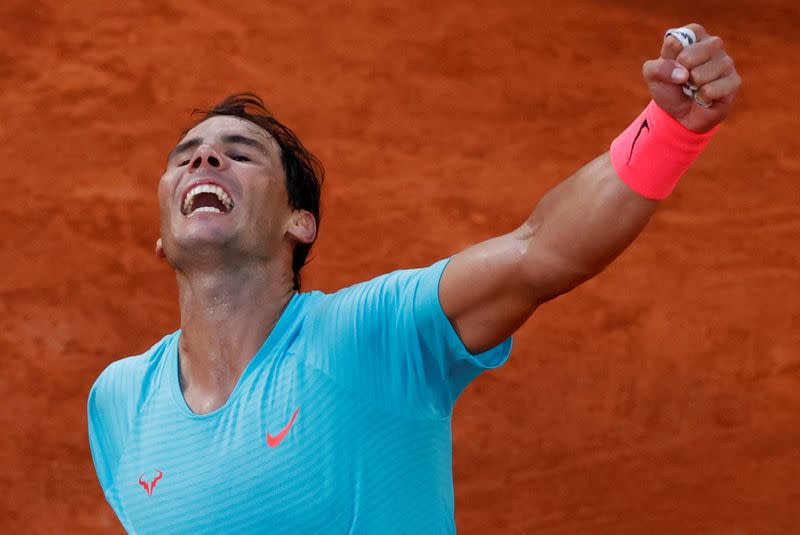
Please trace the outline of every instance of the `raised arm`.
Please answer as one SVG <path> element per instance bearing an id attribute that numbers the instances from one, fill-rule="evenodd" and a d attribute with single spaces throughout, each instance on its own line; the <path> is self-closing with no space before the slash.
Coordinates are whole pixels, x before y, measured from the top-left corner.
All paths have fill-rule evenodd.
<path id="1" fill-rule="evenodd" d="M 527 221 L 511 233 L 483 242 L 454 256 L 443 273 L 439 291 L 442 306 L 466 347 L 474 353 L 493 347 L 518 329 L 542 303 L 568 291 L 597 274 L 626 248 L 642 230 L 657 207 L 658 200 L 666 196 L 671 188 L 665 181 L 674 183 L 691 160 L 694 147 L 702 147 L 712 131 L 728 114 L 741 82 L 720 38 L 708 35 L 701 25 L 689 24 L 697 42 L 689 44 L 671 36 L 664 39 L 660 57 L 644 63 L 643 74 L 654 102 L 612 146 L 612 152 L 601 155 L 547 193 L 540 201 Z M 683 84 L 697 88 L 693 98 Z M 634 149 L 641 162 L 633 165 Z"/>

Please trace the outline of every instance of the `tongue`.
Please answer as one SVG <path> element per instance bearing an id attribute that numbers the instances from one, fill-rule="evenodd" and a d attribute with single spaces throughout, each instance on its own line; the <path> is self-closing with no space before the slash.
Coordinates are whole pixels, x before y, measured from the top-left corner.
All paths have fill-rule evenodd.
<path id="1" fill-rule="evenodd" d="M 192 200 L 192 212 L 202 207 L 212 207 L 216 208 L 223 213 L 227 213 L 224 205 L 214 193 L 198 193 Z"/>

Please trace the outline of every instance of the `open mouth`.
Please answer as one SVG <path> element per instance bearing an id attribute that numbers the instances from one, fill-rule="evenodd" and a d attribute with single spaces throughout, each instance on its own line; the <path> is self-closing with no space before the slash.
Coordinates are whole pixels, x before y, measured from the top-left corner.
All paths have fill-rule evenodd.
<path id="1" fill-rule="evenodd" d="M 204 212 L 226 214 L 230 212 L 235 204 L 222 187 L 212 184 L 200 184 L 191 188 L 185 195 L 181 210 L 183 215 L 189 216 L 195 213 L 199 213 Z"/>

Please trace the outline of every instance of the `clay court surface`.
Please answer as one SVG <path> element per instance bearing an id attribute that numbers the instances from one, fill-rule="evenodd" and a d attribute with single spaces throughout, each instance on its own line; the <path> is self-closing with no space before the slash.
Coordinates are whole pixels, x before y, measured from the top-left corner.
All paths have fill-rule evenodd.
<path id="1" fill-rule="evenodd" d="M 798 75 L 800 9 L 792 0 L 744 1 L 606 1 L 454 2 L 192 2 L 175 0 L 119 2 L 4 0 L 0 9 L 1 167 L 0 388 L 0 533 L 117 533 L 121 530 L 97 483 L 87 444 L 85 402 L 91 383 L 110 361 L 141 352 L 179 324 L 174 274 L 152 254 L 159 229 L 155 190 L 167 153 L 188 123 L 191 108 L 211 105 L 232 91 L 253 90 L 320 156 L 328 170 L 321 235 L 305 277 L 305 289 L 333 290 L 393 269 L 425 265 L 521 224 L 544 192 L 603 151 L 648 101 L 640 64 L 659 51 L 662 30 L 696 19 L 724 38 L 745 82 L 732 117 L 633 247 L 595 280 L 543 307 L 515 338 L 515 350 L 505 367 L 482 376 L 460 399 L 453 422 L 457 525 L 461 534 L 784 534 L 800 532 L 800 158 Z"/>

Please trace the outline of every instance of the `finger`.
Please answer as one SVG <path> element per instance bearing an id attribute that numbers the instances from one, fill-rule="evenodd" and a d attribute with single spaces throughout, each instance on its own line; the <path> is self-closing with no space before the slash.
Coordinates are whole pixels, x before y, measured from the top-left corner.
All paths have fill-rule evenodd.
<path id="1" fill-rule="evenodd" d="M 735 70 L 730 74 L 706 84 L 699 88 L 697 92 L 702 101 L 707 102 L 718 101 L 729 102 L 735 95 L 741 85 L 741 79 Z"/>
<path id="2" fill-rule="evenodd" d="M 690 73 L 687 69 L 674 60 L 660 59 L 646 61 L 643 66 L 643 76 L 646 82 L 661 82 L 677 84 L 686 82 L 689 78 Z"/>
<path id="3" fill-rule="evenodd" d="M 710 60 L 692 69 L 690 75 L 690 83 L 698 87 L 709 83 L 726 75 L 731 73 L 734 69 L 734 62 L 732 58 L 723 51 Z"/>
<path id="4" fill-rule="evenodd" d="M 662 45 L 661 54 L 661 58 L 666 59 L 675 59 L 684 47 L 684 44 L 677 38 L 671 35 L 666 35 Z M 707 37 L 708 35 L 704 27 L 695 23 L 691 23 L 681 27 L 691 30 L 695 35 L 697 42 Z"/>
<path id="5" fill-rule="evenodd" d="M 663 41 L 660 56 L 663 59 L 669 59 L 674 60 L 683 48 L 683 44 L 675 37 L 668 34 Z"/>
<path id="6" fill-rule="evenodd" d="M 697 38 L 698 42 L 703 40 L 709 36 L 709 35 L 705 28 L 701 25 L 697 23 L 690 23 L 685 26 L 693 31 Z"/>
<path id="7" fill-rule="evenodd" d="M 702 40 L 698 40 L 698 42 L 683 49 L 675 59 L 681 64 L 690 70 L 710 60 L 721 52 L 724 47 L 724 42 L 720 37 L 714 36 L 709 36 Z"/>

